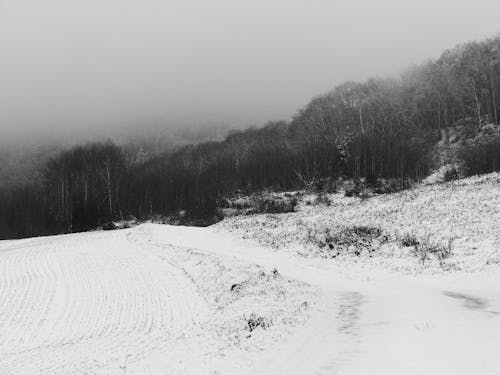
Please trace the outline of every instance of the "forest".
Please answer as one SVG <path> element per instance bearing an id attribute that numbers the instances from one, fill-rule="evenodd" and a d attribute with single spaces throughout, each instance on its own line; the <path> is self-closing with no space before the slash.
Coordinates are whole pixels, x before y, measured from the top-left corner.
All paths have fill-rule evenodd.
<path id="1" fill-rule="evenodd" d="M 437 59 L 408 69 L 398 78 L 375 78 L 362 82 L 345 82 L 327 93 L 314 98 L 289 121 L 273 121 L 264 126 L 230 132 L 224 139 L 177 147 L 156 154 L 132 150 L 110 141 L 89 143 L 61 150 L 37 168 L 36 177 L 21 184 L 0 184 L 0 239 L 15 238 L 82 231 L 98 227 L 109 221 L 133 217 L 143 221 L 152 217 L 182 214 L 188 224 L 205 225 L 220 219 L 218 208 L 222 199 L 240 192 L 249 193 L 270 189 L 278 191 L 320 186 L 322 181 L 341 177 L 348 179 L 393 179 L 401 182 L 422 180 L 433 168 L 432 152 L 443 130 L 465 121 L 475 128 L 487 123 L 499 124 L 500 110 L 500 40 L 499 36 L 482 41 L 465 43 L 446 51 Z M 469 160 L 469 174 L 500 169 L 500 141 L 493 139 L 479 149 L 464 149 L 464 158 Z"/>

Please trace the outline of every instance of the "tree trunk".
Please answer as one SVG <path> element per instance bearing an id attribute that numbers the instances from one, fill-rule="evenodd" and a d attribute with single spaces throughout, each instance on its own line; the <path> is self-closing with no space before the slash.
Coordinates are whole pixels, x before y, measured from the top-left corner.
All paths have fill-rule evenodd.
<path id="1" fill-rule="evenodd" d="M 106 177 L 107 179 L 106 183 L 108 199 L 108 204 L 110 219 L 112 216 L 113 211 L 112 208 L 112 198 L 111 179 L 111 175 L 109 162 L 106 166 Z"/>
<path id="2" fill-rule="evenodd" d="M 496 96 L 495 90 L 494 79 L 494 75 L 493 68 L 491 68 L 491 90 L 493 109 L 493 119 L 495 124 L 498 124 L 497 112 L 496 101 L 495 94 Z"/>
<path id="3" fill-rule="evenodd" d="M 478 127 L 481 127 L 481 112 L 479 99 L 477 94 L 476 83 L 477 82 L 473 81 L 473 92 L 475 101 L 476 111 L 478 123 Z"/>
<path id="4" fill-rule="evenodd" d="M 363 120 L 362 113 L 362 108 L 360 104 L 359 109 L 359 114 L 361 130 L 361 132 L 364 136 L 365 132 Z"/>

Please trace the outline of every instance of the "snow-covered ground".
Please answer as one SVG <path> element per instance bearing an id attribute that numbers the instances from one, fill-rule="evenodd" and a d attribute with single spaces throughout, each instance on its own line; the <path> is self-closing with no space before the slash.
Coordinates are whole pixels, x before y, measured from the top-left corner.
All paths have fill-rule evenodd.
<path id="1" fill-rule="evenodd" d="M 144 225 L 128 230 L 85 233 L 25 240 L 0 242 L 0 374 L 149 374 L 186 374 L 238 373 L 250 367 L 259 353 L 277 342 L 284 342 L 293 328 L 305 324 L 319 301 L 318 289 L 296 281 L 286 279 L 278 273 L 239 259 L 192 248 L 189 239 L 203 240 L 204 230 L 164 226 Z M 188 242 L 179 243 L 182 237 Z"/>
<path id="2" fill-rule="evenodd" d="M 394 194 L 376 196 L 365 200 L 355 197 L 346 198 L 341 194 L 329 195 L 330 205 L 302 206 L 299 212 L 277 215 L 240 216 L 229 218 L 214 226 L 217 231 L 229 232 L 259 244 L 308 257 L 331 257 L 332 251 L 325 245 L 325 237 L 335 235 L 338 229 L 364 226 L 379 229 L 388 242 L 376 245 L 376 252 L 354 257 L 342 253 L 336 258 L 336 262 L 349 263 L 367 268 L 383 269 L 408 273 L 440 273 L 444 270 L 474 272 L 500 264 L 500 173 L 484 175 L 442 184 L 424 185 Z M 452 255 L 442 262 L 432 258 L 423 265 L 417 256 L 412 255 L 413 247 L 401 247 L 398 240 L 410 234 L 420 241 L 447 247 L 449 240 L 452 245 Z M 315 199 L 306 197 L 305 201 Z"/>
<path id="3" fill-rule="evenodd" d="M 334 198 L 331 206 L 303 207 L 302 212 L 275 216 L 264 215 L 231 219 L 213 227 L 199 228 L 146 224 L 130 229 L 0 242 L 0 374 L 392 374 L 500 374 L 500 271 L 498 267 L 498 222 L 500 193 L 497 175 L 491 175 L 480 179 L 469 179 L 454 185 L 423 186 L 413 191 L 364 201 Z M 389 235 L 402 231 L 422 232 L 438 241 L 452 234 L 456 243 L 453 254 L 445 261 L 456 266 L 448 268 L 433 259 L 423 265 L 406 249 L 397 249 L 395 241 L 382 252 L 328 258 L 300 233 L 311 226 L 376 225 Z"/>

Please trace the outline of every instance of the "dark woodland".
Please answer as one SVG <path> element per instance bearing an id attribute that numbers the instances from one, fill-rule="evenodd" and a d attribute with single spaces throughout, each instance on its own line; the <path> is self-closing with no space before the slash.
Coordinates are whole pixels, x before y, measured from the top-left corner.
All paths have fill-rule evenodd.
<path id="1" fill-rule="evenodd" d="M 111 142 L 85 144 L 60 151 L 38 166 L 32 178 L 19 184 L 6 183 L 0 185 L 0 239 L 25 237 L 90 230 L 111 221 L 134 217 L 140 220 L 183 213 L 186 223 L 203 226 L 217 220 L 219 203 L 222 199 L 238 192 L 250 193 L 265 190 L 284 190 L 320 186 L 322 181 L 340 178 L 358 180 L 392 179 L 403 183 L 424 179 L 433 168 L 432 153 L 437 142 L 441 139 L 443 130 L 465 122 L 473 128 L 487 123 L 499 124 L 500 110 L 500 36 L 481 42 L 463 44 L 443 53 L 439 59 L 409 69 L 397 79 L 370 79 L 365 82 L 347 82 L 336 87 L 332 91 L 314 98 L 289 121 L 271 122 L 262 127 L 230 132 L 224 140 L 206 142 L 174 148 L 162 153 L 150 153 L 142 149 L 132 150 Z M 462 147 L 461 153 L 468 175 L 500 170 L 500 137 L 492 137 L 479 145 Z"/>

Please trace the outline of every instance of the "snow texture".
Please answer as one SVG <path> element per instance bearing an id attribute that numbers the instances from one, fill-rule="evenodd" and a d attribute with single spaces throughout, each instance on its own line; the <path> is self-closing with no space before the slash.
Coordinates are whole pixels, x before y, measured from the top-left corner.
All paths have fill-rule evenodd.
<path id="1" fill-rule="evenodd" d="M 26 240 L 0 242 L 0 374 L 132 374 L 153 374 L 215 373 L 224 369 L 230 373 L 238 372 L 252 362 L 252 356 L 276 342 L 284 341 L 290 329 L 305 322 L 317 298 L 317 290 L 302 283 L 286 279 L 276 272 L 231 258 L 209 254 L 157 240 L 154 234 L 176 233 L 176 227 L 147 225 L 128 230 L 86 233 Z"/>
<path id="2" fill-rule="evenodd" d="M 494 174 L 446 184 L 422 186 L 415 190 L 362 200 L 331 195 L 332 205 L 304 206 L 297 213 L 229 218 L 214 227 L 200 228 L 147 224 L 124 230 L 86 233 L 11 241 L 0 241 L 0 374 L 341 374 L 350 375 L 373 374 L 500 374 L 500 327 L 499 216 L 500 191 L 499 176 Z M 443 261 L 432 258 L 423 264 L 402 239 L 407 233 L 435 244 L 453 237 L 453 253 Z M 352 251 L 353 244 L 363 251 Z"/>
<path id="3" fill-rule="evenodd" d="M 346 256 L 341 252 L 335 261 L 378 269 L 382 268 L 410 273 L 427 273 L 460 270 L 474 272 L 500 263 L 500 174 L 495 173 L 487 175 L 460 180 L 442 184 L 422 185 L 414 189 L 392 194 L 376 196 L 365 200 L 353 197 L 347 198 L 337 194 L 329 196 L 331 202 L 329 206 L 303 206 L 299 212 L 277 215 L 259 215 L 232 217 L 218 224 L 213 228 L 223 232 L 230 232 L 259 244 L 309 257 L 331 257 L 336 254 L 327 245 L 326 237 L 334 237 L 342 230 L 362 227 L 380 229 L 383 235 L 378 240 L 377 253 L 366 256 Z M 422 264 L 413 247 L 400 245 L 405 236 L 412 236 L 421 241 L 445 247 L 451 242 L 453 255 L 441 262 L 435 257 Z"/>

